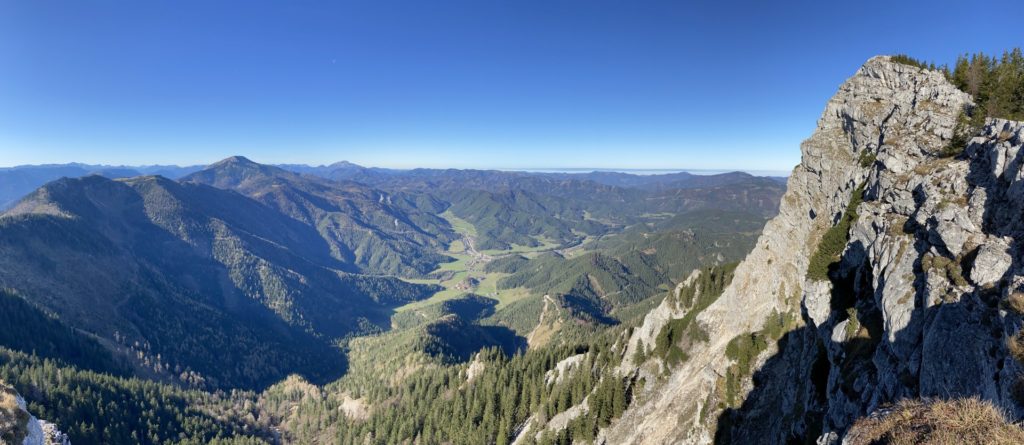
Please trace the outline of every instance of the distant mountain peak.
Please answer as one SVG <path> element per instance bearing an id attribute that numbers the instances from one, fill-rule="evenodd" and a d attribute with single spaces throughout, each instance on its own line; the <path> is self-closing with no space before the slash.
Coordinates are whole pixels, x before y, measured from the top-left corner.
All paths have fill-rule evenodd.
<path id="1" fill-rule="evenodd" d="M 208 168 L 236 165 L 257 166 L 261 165 L 251 160 L 244 156 L 238 155 L 234 155 L 217 162 L 209 165 Z"/>
<path id="2" fill-rule="evenodd" d="M 204 169 L 181 178 L 182 182 L 197 182 L 209 184 L 221 188 L 234 188 L 241 184 L 256 181 L 280 178 L 293 178 L 299 175 L 274 166 L 257 163 L 243 156 L 232 156 L 208 166 Z"/>
<path id="3" fill-rule="evenodd" d="M 347 161 L 343 160 L 343 161 L 336 162 L 329 165 L 328 167 L 333 168 L 364 168 L 363 166 Z"/>

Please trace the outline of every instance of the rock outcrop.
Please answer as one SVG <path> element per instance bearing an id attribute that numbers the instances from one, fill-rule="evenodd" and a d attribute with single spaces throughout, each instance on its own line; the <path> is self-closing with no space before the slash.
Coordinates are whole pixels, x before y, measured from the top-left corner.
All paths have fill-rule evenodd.
<path id="1" fill-rule="evenodd" d="M 1024 276 L 1018 243 L 1024 212 L 1024 124 L 994 119 L 965 147 L 949 147 L 959 114 L 973 106 L 970 96 L 951 85 L 942 73 L 896 63 L 884 56 L 868 60 L 828 103 L 814 134 L 801 144 L 802 160 L 790 177 L 779 215 L 768 223 L 756 247 L 736 270 L 730 287 L 696 319 L 710 339 L 687 350 L 689 358 L 666 376 L 647 383 L 624 415 L 599 435 L 603 443 L 838 443 L 854 420 L 902 398 L 979 397 L 1006 411 L 1013 420 L 1024 416 L 1022 366 L 1012 355 L 1024 351 L 1024 341 L 1018 338 L 1024 301 Z M 769 325 L 790 315 L 802 321 L 773 337 Z M 822 238 L 833 239 L 848 239 L 838 252 L 829 252 Z M 651 329 L 637 329 L 629 347 L 655 334 Z M 627 353 L 620 372 L 632 373 L 636 366 Z M 743 343 L 765 346 L 742 349 Z"/>
<path id="2" fill-rule="evenodd" d="M 6 444 L 29 445 L 70 445 L 68 437 L 59 430 L 56 425 L 36 418 L 29 413 L 24 399 L 11 387 L 0 380 L 0 443 Z"/>

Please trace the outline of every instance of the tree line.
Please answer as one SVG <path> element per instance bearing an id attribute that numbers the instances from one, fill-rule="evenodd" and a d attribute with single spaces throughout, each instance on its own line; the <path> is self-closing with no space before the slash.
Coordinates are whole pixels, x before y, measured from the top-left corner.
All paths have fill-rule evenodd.
<path id="1" fill-rule="evenodd" d="M 1001 56 L 989 55 L 982 52 L 959 55 L 952 68 L 947 65 L 937 66 L 903 54 L 892 56 L 891 61 L 920 68 L 941 71 L 949 81 L 959 89 L 971 95 L 975 103 L 974 107 L 965 110 L 958 119 L 953 138 L 941 155 L 952 156 L 961 153 L 967 143 L 981 128 L 987 118 L 999 118 L 1020 121 L 1024 121 L 1024 53 L 1020 47 L 1004 51 Z"/>

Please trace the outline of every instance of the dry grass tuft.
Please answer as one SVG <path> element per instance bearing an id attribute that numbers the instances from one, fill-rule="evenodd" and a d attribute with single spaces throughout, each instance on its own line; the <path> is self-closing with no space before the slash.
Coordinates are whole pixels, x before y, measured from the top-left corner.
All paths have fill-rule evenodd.
<path id="1" fill-rule="evenodd" d="M 850 430 L 844 443 L 851 445 L 901 445 L 920 444 L 943 445 L 981 444 L 1004 445 L 1024 443 L 1024 429 L 1007 421 L 1003 412 L 990 403 L 976 398 L 922 401 L 918 400 L 903 400 L 882 415 L 859 419 Z"/>
<path id="2" fill-rule="evenodd" d="M 1018 362 L 1024 364 L 1024 329 L 1011 336 L 1006 339 L 1006 346 L 1012 358 Z"/>
<path id="3" fill-rule="evenodd" d="M 1009 310 L 1015 313 L 1020 315 L 1024 315 L 1024 292 L 1017 291 L 1009 295 L 1003 302 L 1004 307 Z"/>

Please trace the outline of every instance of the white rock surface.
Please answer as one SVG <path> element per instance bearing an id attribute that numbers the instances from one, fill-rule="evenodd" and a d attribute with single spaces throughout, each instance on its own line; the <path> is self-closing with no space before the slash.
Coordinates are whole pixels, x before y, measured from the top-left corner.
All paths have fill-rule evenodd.
<path id="1" fill-rule="evenodd" d="M 983 286 L 990 286 L 996 284 L 1004 275 L 1012 264 L 1012 258 L 1009 252 L 1009 246 L 1007 242 L 997 238 L 981 246 L 970 273 L 971 280 L 978 285 Z"/>
<path id="2" fill-rule="evenodd" d="M 802 163 L 793 170 L 778 216 L 768 223 L 754 250 L 736 270 L 733 281 L 720 298 L 696 319 L 711 339 L 688 350 L 689 359 L 664 378 L 649 380 L 642 399 L 600 435 L 600 443 L 775 443 L 800 442 L 837 443 L 854 420 L 900 398 L 978 396 L 996 403 L 1016 421 L 1024 417 L 1024 409 L 1011 396 L 1022 366 L 1007 356 L 1006 340 L 1024 325 L 1021 315 L 1003 309 L 1000 300 L 1024 288 L 1018 240 L 1024 238 L 1024 155 L 1024 124 L 992 119 L 959 157 L 943 157 L 960 111 L 971 106 L 970 97 L 950 84 L 942 74 L 892 62 L 884 56 L 866 62 L 829 101 L 813 135 L 801 145 Z M 732 364 L 723 351 L 735 336 L 760 330 L 771 313 L 800 313 L 804 323 L 758 356 L 756 386 L 748 376 L 742 384 L 743 400 L 727 412 L 722 411 L 725 375 Z M 839 220 L 857 187 L 866 190 L 842 257 L 828 282 L 807 279 L 808 264 L 824 232 Z M 629 343 L 650 340 L 669 319 L 679 317 L 663 304 L 649 314 Z M 619 371 L 623 374 L 636 370 L 628 352 Z"/>
<path id="3" fill-rule="evenodd" d="M 68 438 L 55 424 L 39 419 L 29 413 L 26 426 L 27 434 L 21 445 L 70 445 Z M 16 402 L 19 408 L 23 411 L 28 412 L 26 403 L 21 396 L 16 396 Z M 4 385 L 1 381 L 0 385 Z"/>
<path id="4" fill-rule="evenodd" d="M 550 385 L 559 383 L 572 372 L 578 369 L 585 361 L 587 355 L 586 353 L 582 353 L 565 358 L 557 363 L 554 369 L 550 370 L 545 373 L 545 384 Z"/>

